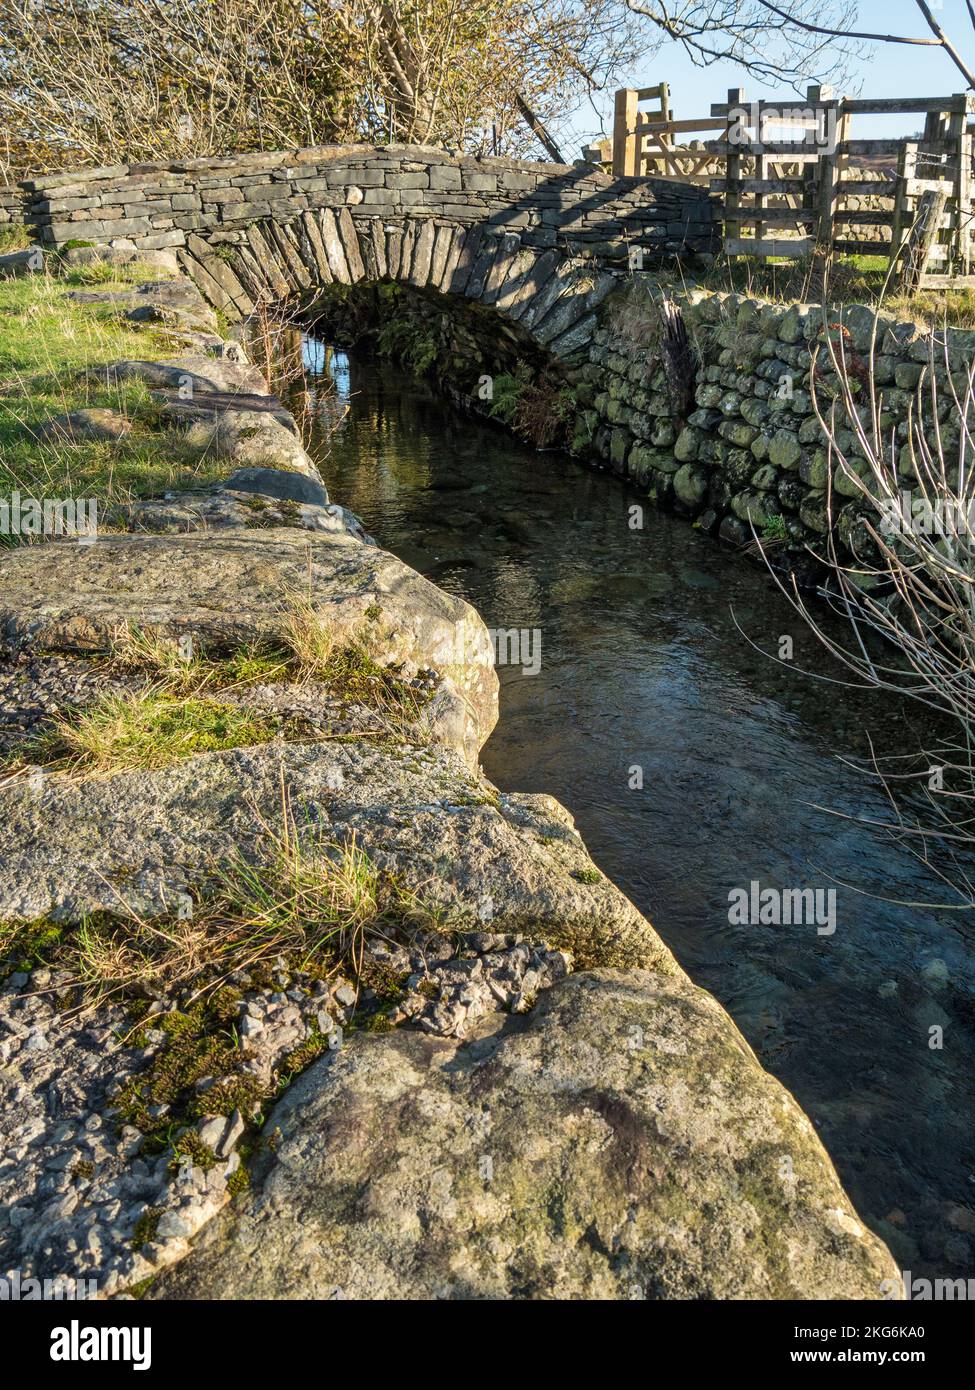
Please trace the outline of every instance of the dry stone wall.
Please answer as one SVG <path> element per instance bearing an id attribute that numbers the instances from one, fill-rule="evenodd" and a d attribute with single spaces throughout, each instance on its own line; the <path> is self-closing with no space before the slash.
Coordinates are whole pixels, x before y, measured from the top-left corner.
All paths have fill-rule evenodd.
<path id="1" fill-rule="evenodd" d="M 26 196 L 24 190 L 16 186 L 0 186 L 0 228 L 23 225 L 26 220 Z"/>
<path id="2" fill-rule="evenodd" d="M 634 323 L 652 323 L 655 287 L 633 288 L 622 311 L 618 300 L 606 301 L 576 391 L 583 408 L 576 421 L 573 452 L 596 459 L 725 540 L 741 545 L 771 529 L 797 546 L 821 551 L 832 528 L 843 545 L 864 543 L 856 528 L 864 505 L 855 475 L 866 476 L 864 448 L 841 411 L 836 441 L 843 458 L 829 450 L 813 401 L 812 363 L 816 353 L 815 392 L 826 414 L 838 386 L 828 343 L 842 349 L 857 401 L 869 393 L 871 344 L 874 340 L 873 381 L 881 402 L 880 425 L 900 445 L 908 439 L 908 412 L 917 407 L 917 386 L 927 368 L 944 387 L 950 373 L 958 387 L 975 352 L 975 333 L 957 330 L 931 332 L 918 323 L 899 321 L 858 304 L 834 310 L 811 304 L 778 304 L 695 288 L 677 296 L 699 361 L 692 405 L 683 416 L 674 408 L 656 350 L 634 343 Z M 959 423 L 951 393 L 942 388 L 936 408 L 943 444 L 949 452 L 958 445 Z M 917 485 L 906 449 L 898 462 L 906 493 Z M 926 411 L 931 409 L 929 392 L 922 391 Z M 643 296 L 642 314 L 633 301 Z"/>

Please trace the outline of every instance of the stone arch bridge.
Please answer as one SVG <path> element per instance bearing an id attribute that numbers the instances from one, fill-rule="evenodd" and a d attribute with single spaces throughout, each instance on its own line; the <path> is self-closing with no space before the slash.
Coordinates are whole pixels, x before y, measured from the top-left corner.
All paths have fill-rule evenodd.
<path id="1" fill-rule="evenodd" d="M 329 146 L 284 153 L 259 153 L 152 165 L 118 166 L 43 177 L 24 183 L 24 218 L 50 250 L 78 241 L 148 250 L 172 249 L 210 303 L 232 321 L 247 316 L 259 299 L 308 297 L 319 287 L 387 279 L 491 303 L 557 357 L 569 358 L 585 347 L 596 324 L 596 308 L 630 266 L 632 247 L 647 266 L 666 256 L 714 250 L 718 228 L 711 198 L 699 188 L 654 178 L 615 179 L 588 164 L 564 165 L 450 155 L 441 150 L 411 146 Z"/>

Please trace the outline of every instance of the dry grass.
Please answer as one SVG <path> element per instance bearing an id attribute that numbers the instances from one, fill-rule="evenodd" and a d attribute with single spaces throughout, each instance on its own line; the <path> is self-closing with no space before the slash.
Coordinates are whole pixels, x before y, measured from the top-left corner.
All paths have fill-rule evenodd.
<path id="1" fill-rule="evenodd" d="M 451 913 L 427 902 L 422 893 L 402 887 L 394 875 L 381 870 L 351 835 L 340 843 L 307 826 L 299 832 L 286 795 L 282 790 L 282 817 L 274 827 L 262 822 L 260 840 L 253 856 L 240 855 L 212 866 L 204 890 L 193 895 L 176 893 L 167 915 L 150 918 L 132 908 L 118 888 L 119 912 L 97 914 L 69 932 L 59 928 L 51 941 L 59 968 L 73 973 L 88 1006 L 118 995 L 181 997 L 183 1008 L 221 988 L 236 972 L 271 966 L 282 957 L 290 968 L 325 976 L 343 968 L 358 978 L 368 935 L 387 937 L 406 930 L 452 931 Z M 37 937 L 39 928 L 0 923 L 0 961 L 24 947 L 17 934 Z"/>
<path id="2" fill-rule="evenodd" d="M 0 255 L 7 254 L 27 249 L 31 244 L 31 236 L 27 227 L 22 225 L 5 225 L 0 228 Z"/>
<path id="3" fill-rule="evenodd" d="M 123 667 L 140 670 L 162 680 L 172 693 L 197 694 L 278 681 L 322 685 L 332 697 L 363 705 L 383 718 L 389 734 L 415 734 L 429 696 L 406 683 L 396 672 L 378 664 L 360 644 L 339 635 L 308 598 L 294 594 L 286 600 L 279 619 L 264 638 L 227 656 L 211 659 L 198 643 L 188 657 L 182 654 L 178 642 L 154 632 L 127 627 L 120 628 L 113 642 L 112 659 Z"/>
<path id="4" fill-rule="evenodd" d="M 59 714 L 0 763 L 7 776 L 20 777 L 38 766 L 74 777 L 105 776 L 133 770 L 155 771 L 197 754 L 257 745 L 279 737 L 327 737 L 300 718 L 288 719 L 247 705 L 247 687 L 280 683 L 316 685 L 341 706 L 362 706 L 378 723 L 368 734 L 419 742 L 425 740 L 424 713 L 431 691 L 415 688 L 393 671 L 378 665 L 359 644 L 341 641 L 308 601 L 295 599 L 287 604 L 274 634 L 219 658 L 209 656 L 198 642 L 189 645 L 155 631 L 123 623 L 117 630 L 104 663 L 105 675 L 144 678 L 144 685 L 122 692 L 107 691 L 83 707 Z"/>
<path id="5" fill-rule="evenodd" d="M 254 642 L 218 659 L 208 658 L 199 640 L 174 639 L 151 629 L 137 627 L 127 623 L 120 626 L 113 636 L 110 659 L 110 664 L 128 671 L 146 673 L 164 683 L 166 690 L 172 694 L 199 695 L 209 690 L 229 691 L 258 683 L 271 683 L 293 677 L 292 663 L 287 650 L 272 642 Z"/>
<path id="6" fill-rule="evenodd" d="M 306 679 L 327 679 L 332 669 L 338 646 L 335 632 L 323 619 L 311 600 L 301 595 L 293 595 L 287 601 L 279 626 L 280 639 L 291 660 Z"/>
<path id="7" fill-rule="evenodd" d="M 292 826 L 271 837 L 260 863 L 241 857 L 215 868 L 212 893 L 198 903 L 187 898 L 169 918 L 101 918 L 78 929 L 71 942 L 78 978 L 90 998 L 122 993 L 176 993 L 189 987 L 204 993 L 218 987 L 230 974 L 284 957 L 296 967 L 336 970 L 351 956 L 353 965 L 360 961 L 366 932 L 388 906 L 379 873 L 353 839 L 346 844 L 323 843 L 303 847 Z"/>
<path id="8" fill-rule="evenodd" d="M 888 260 L 886 256 L 864 256 L 806 257 L 793 260 L 772 260 L 767 263 L 745 257 L 718 260 L 701 282 L 704 287 L 717 291 L 734 291 L 782 303 L 805 302 L 841 305 L 854 303 L 883 308 L 884 312 L 931 327 L 944 325 L 966 329 L 975 327 L 975 294 L 970 290 L 922 291 L 909 296 L 896 293 L 888 279 Z"/>

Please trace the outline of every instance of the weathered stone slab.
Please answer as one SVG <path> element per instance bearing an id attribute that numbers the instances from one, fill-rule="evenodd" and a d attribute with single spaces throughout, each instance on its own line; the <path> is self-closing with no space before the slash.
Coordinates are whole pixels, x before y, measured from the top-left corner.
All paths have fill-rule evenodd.
<path id="1" fill-rule="evenodd" d="M 300 223 L 304 236 L 302 247 L 306 265 L 313 273 L 315 281 L 319 284 L 326 285 L 334 281 L 328 262 L 326 250 L 319 226 L 314 214 L 309 211 L 303 214 Z"/>
<path id="2" fill-rule="evenodd" d="M 253 467 L 239 469 L 226 480 L 224 487 L 228 490 L 255 494 L 314 505 L 325 506 L 329 500 L 327 491 L 324 485 L 301 475 L 287 472 L 278 469 Z"/>
<path id="3" fill-rule="evenodd" d="M 312 1066 L 275 1106 L 266 1129 L 276 1137 L 261 1154 L 247 1198 L 211 1222 L 184 1263 L 160 1278 L 149 1294 L 157 1298 L 528 1299 L 548 1300 L 877 1299 L 897 1296 L 900 1274 L 888 1251 L 859 1221 L 818 1138 L 791 1095 L 763 1070 L 718 1002 L 679 975 L 601 970 L 572 975 L 545 992 L 527 1020 L 499 1020 L 492 1035 L 466 1044 L 410 1033 L 357 1038 Z"/>
<path id="4" fill-rule="evenodd" d="M 365 273 L 355 221 L 346 206 L 336 214 L 336 222 L 351 280 L 354 284 L 364 278 Z"/>
<path id="5" fill-rule="evenodd" d="M 0 637 L 9 648 L 102 650 L 123 622 L 174 636 L 191 633 L 210 645 L 244 645 L 274 631 L 290 601 L 305 595 L 341 646 L 359 641 L 383 666 L 404 663 L 444 670 L 471 705 L 484 739 L 497 718 L 497 687 L 493 649 L 486 629 L 469 605 L 442 592 L 392 556 L 347 537 L 316 537 L 301 531 L 279 530 L 238 535 L 161 537 L 101 536 L 93 546 L 59 543 L 4 552 L 0 559 Z"/>
<path id="6" fill-rule="evenodd" d="M 432 222 L 425 222 L 416 235 L 412 263 L 408 278 L 409 283 L 417 287 L 425 287 L 430 277 L 431 265 L 436 229 Z"/>

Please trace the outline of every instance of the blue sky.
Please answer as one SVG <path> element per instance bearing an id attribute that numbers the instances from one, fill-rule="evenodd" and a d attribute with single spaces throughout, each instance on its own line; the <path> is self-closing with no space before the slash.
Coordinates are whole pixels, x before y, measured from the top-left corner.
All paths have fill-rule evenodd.
<path id="1" fill-rule="evenodd" d="M 790 95 L 787 88 L 758 82 L 733 64 L 715 64 L 707 68 L 696 67 L 677 44 L 668 43 L 657 52 L 635 62 L 630 81 L 636 86 L 651 86 L 662 80 L 669 82 L 675 117 L 681 119 L 708 115 L 711 102 L 724 101 L 728 88 L 744 86 L 747 99 Z M 860 92 L 864 97 L 942 96 L 964 90 L 963 76 L 942 50 L 903 45 L 873 45 L 857 64 Z M 858 26 L 863 30 L 931 37 L 913 0 L 860 0 Z M 975 67 L 975 37 L 964 0 L 941 0 L 941 4 L 931 3 L 937 19 L 967 61 Z M 887 117 L 862 116 L 854 119 L 854 137 L 893 137 L 914 132 L 924 120 L 915 116 Z M 596 117 L 586 109 L 578 114 L 575 126 L 586 133 L 596 128 Z M 612 97 L 599 105 L 610 131 Z"/>

